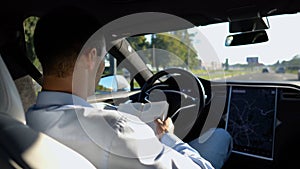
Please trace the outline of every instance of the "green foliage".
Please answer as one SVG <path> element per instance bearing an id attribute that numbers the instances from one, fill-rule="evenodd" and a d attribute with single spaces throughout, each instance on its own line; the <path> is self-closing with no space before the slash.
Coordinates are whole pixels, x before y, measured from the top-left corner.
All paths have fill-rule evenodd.
<path id="1" fill-rule="evenodd" d="M 103 91 L 108 92 L 112 92 L 112 89 L 111 88 L 107 88 L 101 85 L 97 85 L 96 88 L 96 92 L 99 91 L 97 92 Z"/>
<path id="2" fill-rule="evenodd" d="M 27 56 L 40 71 L 42 69 L 41 66 L 41 65 L 36 56 L 34 48 L 33 40 L 34 32 L 37 22 L 39 19 L 38 17 L 32 16 L 24 20 L 23 24 L 24 28 L 25 39 L 26 45 Z"/>
<path id="3" fill-rule="evenodd" d="M 150 48 L 151 45 L 150 44 L 147 40 L 145 36 L 136 36 L 132 37 L 128 37 L 127 39 L 133 49 L 138 52 L 140 51 L 144 51 Z M 147 55 L 142 57 L 142 58 L 145 63 L 149 62 L 150 58 L 151 60 L 151 55 L 148 53 Z"/>
<path id="4" fill-rule="evenodd" d="M 144 59 L 145 63 L 149 63 L 158 69 L 158 67 L 166 68 L 166 66 L 177 66 L 184 67 L 189 66 L 189 68 L 198 68 L 199 64 L 199 60 L 197 58 L 197 54 L 194 49 L 192 43 L 192 38 L 194 35 L 187 32 L 187 30 L 183 30 L 179 31 L 149 35 L 147 36 L 151 36 L 151 40 L 147 41 L 147 38 L 144 36 L 138 36 L 126 38 L 129 42 L 136 51 L 144 50 L 144 51 L 148 49 Z"/>
<path id="5" fill-rule="evenodd" d="M 271 65 L 275 68 L 279 66 L 284 66 L 286 68 L 287 72 L 297 72 L 298 70 L 299 68 L 300 70 L 300 55 L 296 55 L 290 60 L 286 61 L 282 61 L 281 64 L 278 60 L 274 65 Z"/>
<path id="6" fill-rule="evenodd" d="M 155 44 L 155 48 L 164 50 L 168 52 L 170 56 L 164 56 L 164 59 L 159 59 L 160 62 L 157 63 L 157 66 L 162 65 L 160 66 L 167 65 L 176 65 L 181 64 L 183 63 L 178 63 L 178 60 L 174 60 L 170 54 L 172 54 L 182 60 L 184 64 L 188 65 L 190 68 L 198 65 L 197 54 L 194 49 L 192 45 L 191 40 L 192 34 L 188 34 L 187 30 L 181 30 L 183 31 L 170 32 L 172 33 L 157 34 L 155 40 L 154 38 L 152 44 Z M 159 57 L 163 57 L 161 56 L 156 56 Z"/>
<path id="7" fill-rule="evenodd" d="M 136 37 L 131 37 L 127 38 L 128 42 L 131 44 L 132 48 L 133 48 L 137 51 L 141 50 L 145 50 L 149 48 L 150 46 L 150 45 L 145 36 L 134 36 Z"/>

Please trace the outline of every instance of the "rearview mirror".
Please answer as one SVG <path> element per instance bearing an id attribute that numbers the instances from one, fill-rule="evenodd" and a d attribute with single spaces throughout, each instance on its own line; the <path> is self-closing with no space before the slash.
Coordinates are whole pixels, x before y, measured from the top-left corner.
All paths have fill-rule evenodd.
<path id="1" fill-rule="evenodd" d="M 229 32 L 232 33 L 243 32 L 258 31 L 268 29 L 270 28 L 269 22 L 267 17 L 262 17 L 264 18 L 253 18 L 242 20 L 233 21 L 229 22 Z"/>
<path id="2" fill-rule="evenodd" d="M 269 40 L 268 37 L 268 36 L 265 30 L 260 30 L 262 31 L 257 31 L 241 33 L 237 34 L 230 35 L 226 37 L 225 46 L 237 46 L 242 45 L 253 44 L 265 42 Z"/>

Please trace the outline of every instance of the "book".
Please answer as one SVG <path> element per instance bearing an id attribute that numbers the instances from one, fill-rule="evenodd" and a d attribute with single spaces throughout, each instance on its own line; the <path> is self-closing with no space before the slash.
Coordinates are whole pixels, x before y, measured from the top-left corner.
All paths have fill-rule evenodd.
<path id="1" fill-rule="evenodd" d="M 167 101 L 157 101 L 159 102 L 143 103 L 120 103 L 117 110 L 126 113 L 131 114 L 138 117 L 144 122 L 152 128 L 156 135 L 156 125 L 154 121 L 155 119 L 159 118 L 164 121 L 167 117 L 169 105 Z"/>

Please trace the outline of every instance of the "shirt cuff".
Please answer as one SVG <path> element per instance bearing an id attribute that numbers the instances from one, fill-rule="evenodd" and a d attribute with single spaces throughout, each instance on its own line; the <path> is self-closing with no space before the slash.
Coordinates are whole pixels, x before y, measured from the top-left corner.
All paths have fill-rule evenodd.
<path id="1" fill-rule="evenodd" d="M 161 141 L 162 143 L 172 148 L 178 144 L 181 143 L 183 143 L 183 141 L 175 135 L 174 134 L 166 133 L 162 136 Z"/>

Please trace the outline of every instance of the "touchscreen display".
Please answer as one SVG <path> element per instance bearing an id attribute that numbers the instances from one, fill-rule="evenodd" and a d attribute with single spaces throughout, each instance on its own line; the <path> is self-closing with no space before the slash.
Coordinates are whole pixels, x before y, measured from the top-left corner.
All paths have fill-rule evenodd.
<path id="1" fill-rule="evenodd" d="M 260 158 L 271 160 L 273 159 L 273 155 L 275 132 L 276 107 L 277 89 L 275 88 L 240 87 L 236 86 L 232 86 L 230 89 L 228 109 L 227 115 L 226 130 L 232 135 L 233 139 L 233 152 Z"/>

